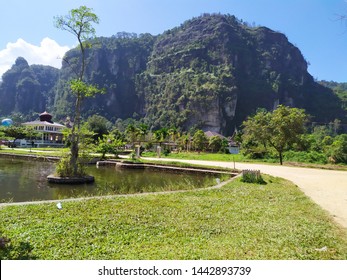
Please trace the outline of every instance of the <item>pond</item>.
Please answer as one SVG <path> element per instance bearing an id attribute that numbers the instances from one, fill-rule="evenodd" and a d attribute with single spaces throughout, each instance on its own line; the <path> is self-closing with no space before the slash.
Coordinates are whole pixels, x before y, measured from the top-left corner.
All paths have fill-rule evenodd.
<path id="1" fill-rule="evenodd" d="M 213 186 L 216 182 L 216 175 L 212 175 L 193 173 L 172 173 L 168 172 L 133 169 L 121 169 L 113 167 L 104 167 L 88 166 L 88 174 L 95 176 L 95 182 L 91 184 L 75 185 L 59 185 L 48 183 L 46 177 L 54 172 L 55 167 L 54 163 L 48 162 L 23 160 L 6 158 L 0 158 L 0 203 L 9 202 L 18 202 L 44 200 L 51 200 L 87 196 L 93 196 L 115 194 L 129 194 L 147 192 L 169 191 L 174 190 L 183 190 Z M 218 175 L 219 179 L 222 176 Z"/>

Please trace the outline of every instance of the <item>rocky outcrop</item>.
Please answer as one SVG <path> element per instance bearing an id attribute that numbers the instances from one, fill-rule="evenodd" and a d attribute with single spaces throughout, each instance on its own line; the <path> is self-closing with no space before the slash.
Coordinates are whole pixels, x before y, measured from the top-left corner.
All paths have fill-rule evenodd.
<path id="1" fill-rule="evenodd" d="M 167 31 L 157 37 L 147 34 L 138 35 L 124 33 L 108 38 L 99 38 L 92 42 L 93 47 L 87 50 L 87 68 L 85 80 L 105 89 L 106 94 L 84 100 L 82 116 L 87 117 L 93 114 L 99 114 L 114 122 L 118 119 L 134 118 L 141 119 L 154 129 L 173 126 L 186 130 L 194 127 L 230 135 L 236 126 L 240 126 L 243 120 L 260 108 L 272 110 L 281 104 L 303 108 L 312 116 L 313 121 L 328 122 L 338 119 L 345 119 L 346 112 L 342 109 L 340 100 L 331 90 L 317 83 L 307 71 L 307 63 L 299 49 L 289 42 L 285 35 L 265 27 L 251 27 L 243 23 L 233 16 L 216 14 L 212 15 L 207 14 L 185 22 L 180 26 Z M 45 111 L 38 104 L 45 103 L 54 108 L 55 119 L 61 119 L 72 115 L 74 98 L 70 93 L 68 81 L 73 78 L 79 65 L 78 49 L 67 52 L 62 68 L 59 72 L 59 80 L 52 74 L 51 81 L 56 79 L 54 85 L 47 83 L 55 95 L 41 94 L 43 82 L 37 78 L 37 71 L 20 60 L 12 70 L 5 74 L 0 89 L 0 97 L 7 97 L 0 105 L 0 116 L 15 111 Z M 25 100 L 22 104 L 18 99 Z M 27 104 L 25 108 L 19 106 Z"/>
<path id="2" fill-rule="evenodd" d="M 99 38 L 93 42 L 94 47 L 87 50 L 87 62 L 86 81 L 105 89 L 106 94 L 100 95 L 95 98 L 84 100 L 83 113 L 85 117 L 94 114 L 99 114 L 114 122 L 119 118 L 125 119 L 133 116 L 133 114 L 139 110 L 139 103 L 136 88 L 136 76 L 146 70 L 147 60 L 153 45 L 154 37 L 149 34 L 138 35 L 123 33 L 120 35 L 109 38 Z M 77 61 L 78 53 L 75 49 L 67 53 L 61 71 L 61 77 L 57 88 L 55 100 L 56 114 L 60 118 L 72 113 L 67 110 L 66 104 L 70 103 L 72 99 L 66 88 L 67 81 L 74 76 L 73 69 L 79 66 Z"/>
<path id="3" fill-rule="evenodd" d="M 310 104 L 322 100 L 327 101 L 327 96 L 330 96 L 329 116 L 325 120 L 335 117 L 343 118 L 343 113 L 340 108 L 339 101 L 329 89 L 319 89 L 307 71 L 307 64 L 299 49 L 289 42 L 285 35 L 271 30 L 265 27 L 252 28 L 243 24 L 233 16 L 215 15 L 205 15 L 186 22 L 179 27 L 168 31 L 158 37 L 149 60 L 146 75 L 142 75 L 143 99 L 146 103 L 144 115 L 154 126 L 173 125 L 188 129 L 194 125 L 204 129 L 228 134 L 249 115 L 254 113 L 260 107 L 272 110 L 279 104 L 306 108 L 308 112 L 318 118 L 323 117 L 318 111 L 318 107 Z M 325 106 L 320 102 L 320 113 Z"/>
<path id="4" fill-rule="evenodd" d="M 0 84 L 0 115 L 5 116 L 15 113 L 26 116 L 31 116 L 38 112 L 41 112 L 53 105 L 54 97 L 53 89 L 58 79 L 59 70 L 52 67 L 39 65 L 33 65 L 29 66 L 27 61 L 23 58 L 19 56 L 16 60 L 14 65 L 2 77 L 2 81 Z"/>

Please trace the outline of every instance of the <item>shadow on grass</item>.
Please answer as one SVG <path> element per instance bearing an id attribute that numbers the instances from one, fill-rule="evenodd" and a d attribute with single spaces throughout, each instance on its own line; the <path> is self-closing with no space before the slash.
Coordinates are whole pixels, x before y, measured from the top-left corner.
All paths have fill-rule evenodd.
<path id="1" fill-rule="evenodd" d="M 23 242 L 15 243 L 17 242 L 12 242 L 8 239 L 5 237 L 0 237 L 0 260 L 34 260 L 38 258 L 32 253 L 33 248 L 29 242 Z"/>

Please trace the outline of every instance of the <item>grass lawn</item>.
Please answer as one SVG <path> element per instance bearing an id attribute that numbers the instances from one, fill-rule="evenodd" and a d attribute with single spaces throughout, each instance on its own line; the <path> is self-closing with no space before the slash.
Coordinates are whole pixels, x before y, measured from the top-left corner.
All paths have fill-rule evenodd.
<path id="1" fill-rule="evenodd" d="M 234 161 L 238 162 L 245 161 L 249 161 L 249 159 L 246 159 L 243 155 L 239 154 L 231 154 L 215 153 L 199 152 L 201 153 L 195 152 L 181 152 L 179 153 L 171 153 L 166 156 L 163 154 L 161 154 L 161 157 L 166 158 L 179 159 L 200 160 L 221 161 Z M 157 157 L 157 154 L 153 152 L 146 152 L 142 154 L 145 157 Z"/>
<path id="2" fill-rule="evenodd" d="M 0 150 L 0 153 L 8 154 L 29 155 L 48 156 L 62 156 L 62 155 L 67 153 L 69 149 L 65 148 L 17 148 L 13 149 L 2 146 Z"/>
<path id="3" fill-rule="evenodd" d="M 250 159 L 246 157 L 241 154 L 233 154 L 213 153 L 209 153 L 203 152 L 199 153 L 195 152 L 182 152 L 180 153 L 171 153 L 166 156 L 162 154 L 161 157 L 164 158 L 176 159 L 195 160 L 215 161 L 238 162 L 246 162 L 268 164 L 274 164 L 278 165 L 280 161 L 272 158 L 264 159 Z M 347 164 L 324 164 L 308 162 L 290 161 L 285 160 L 283 165 L 290 166 L 325 169 L 338 170 L 347 170 Z M 153 152 L 147 152 L 143 154 L 144 158 L 147 157 L 157 157 L 157 154 Z"/>
<path id="4" fill-rule="evenodd" d="M 54 203 L 19 206 L 9 206 L 0 208 L 0 236 L 5 236 L 11 240 L 6 250 L 0 249 L 0 259 L 29 258 L 42 259 L 199 259 L 347 259 L 347 238 L 346 231 L 338 227 L 325 212 L 304 195 L 298 188 L 291 183 L 282 179 L 264 176 L 267 185 L 244 184 L 238 179 L 220 189 L 193 191 L 182 193 L 156 194 L 99 199 L 70 202 L 63 202 L 63 209 L 59 211 Z"/>

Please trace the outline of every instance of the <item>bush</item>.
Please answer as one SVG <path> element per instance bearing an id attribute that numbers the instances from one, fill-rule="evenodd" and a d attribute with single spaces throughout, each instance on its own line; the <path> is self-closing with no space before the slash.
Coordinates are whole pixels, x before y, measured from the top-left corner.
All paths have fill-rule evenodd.
<path id="1" fill-rule="evenodd" d="M 12 241 L 5 237 L 0 237 L 0 260 L 23 260 L 36 259 L 36 258 L 32 253 L 33 247 L 27 242 L 10 242 Z"/>
<path id="2" fill-rule="evenodd" d="M 73 171 L 73 167 L 70 162 L 70 156 L 68 155 L 69 156 L 65 156 L 60 159 L 56 166 L 56 174 L 61 177 L 72 177 L 74 173 Z M 80 163 L 78 163 L 77 175 L 76 173 L 75 176 L 85 176 L 86 174 L 84 165 Z"/>
<path id="3" fill-rule="evenodd" d="M 288 151 L 284 153 L 284 159 L 287 161 L 305 162 L 310 163 L 317 163 L 326 164 L 327 162 L 327 157 L 325 154 L 315 151 L 311 151 L 307 152 L 303 151 Z"/>
<path id="4" fill-rule="evenodd" d="M 243 170 L 242 172 L 242 176 L 241 180 L 242 182 L 251 183 L 262 184 L 266 184 L 266 183 L 263 179 L 259 170 Z"/>
<path id="5" fill-rule="evenodd" d="M 337 136 L 332 144 L 329 148 L 327 153 L 333 160 L 333 162 L 338 163 L 347 163 L 347 134 L 344 134 Z"/>
<path id="6" fill-rule="evenodd" d="M 164 148 L 163 151 L 164 156 L 168 156 L 171 152 L 170 148 Z"/>

